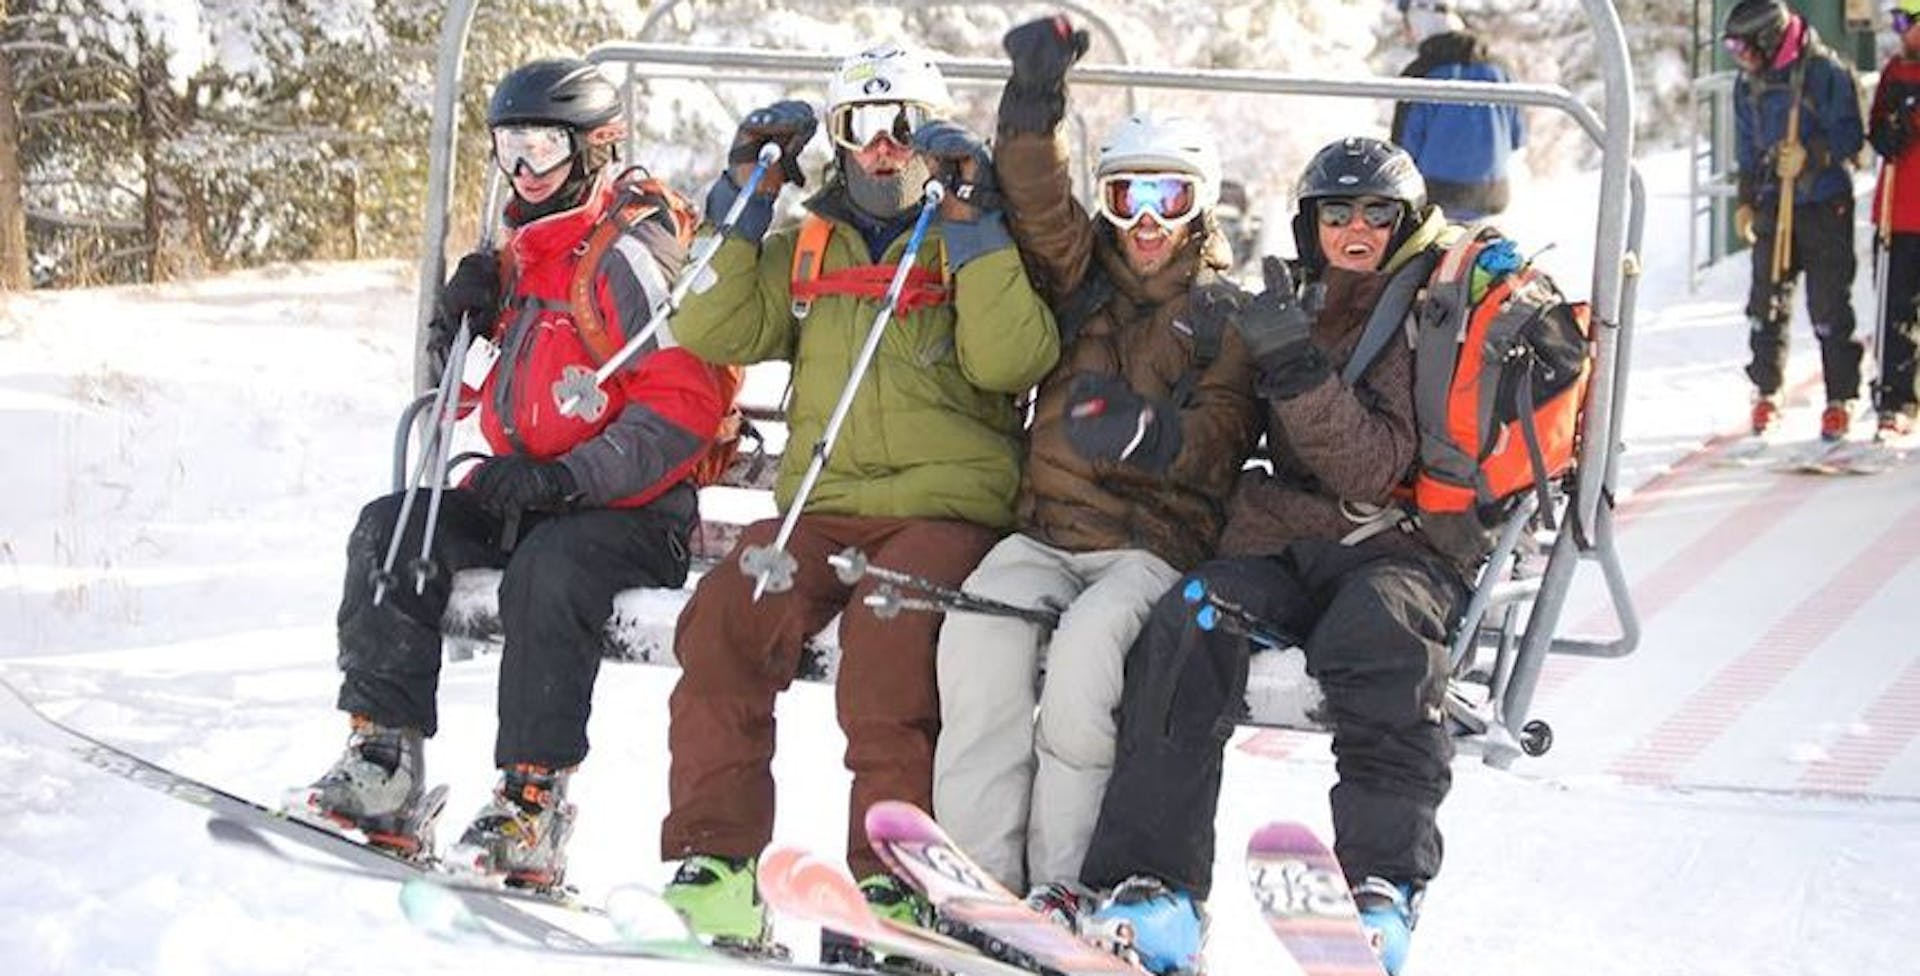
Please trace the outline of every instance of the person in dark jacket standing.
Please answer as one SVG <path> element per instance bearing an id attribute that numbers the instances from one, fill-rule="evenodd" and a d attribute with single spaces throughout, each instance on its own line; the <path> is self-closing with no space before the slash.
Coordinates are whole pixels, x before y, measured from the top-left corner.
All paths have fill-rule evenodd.
<path id="1" fill-rule="evenodd" d="M 1920 142 L 1915 137 L 1920 128 L 1920 0 L 1898 0 L 1890 18 L 1901 47 L 1883 66 L 1869 113 L 1869 140 L 1883 159 L 1873 200 L 1874 225 L 1889 232 L 1879 246 L 1888 248 L 1886 274 L 1879 283 L 1884 307 L 1879 327 L 1877 383 L 1874 388 L 1874 407 L 1878 415 L 1877 435 L 1884 439 L 1909 435 L 1914 429 L 1920 394 L 1920 376 L 1916 376 L 1916 348 L 1920 343 Z"/>
<path id="2" fill-rule="evenodd" d="M 1425 178 L 1429 201 L 1441 207 L 1452 220 L 1470 221 L 1504 212 L 1510 199 L 1509 168 L 1512 154 L 1524 147 L 1527 129 L 1517 105 L 1402 102 L 1395 104 L 1390 140 L 1408 150 Z M 1511 80 L 1511 72 L 1491 54 L 1485 42 L 1470 30 L 1446 0 L 1398 0 L 1409 36 L 1418 43 L 1417 57 L 1401 71 L 1402 77 L 1504 83 Z"/>
<path id="3" fill-rule="evenodd" d="M 790 361 L 789 445 L 817 444 L 849 382 L 853 404 L 786 544 L 794 561 L 791 590 L 760 596 L 739 556 L 776 538 L 778 519 L 748 525 L 727 561 L 703 577 L 679 620 L 673 649 L 684 670 L 670 700 L 670 811 L 662 827 L 662 858 L 681 862 L 664 895 L 701 936 L 758 945 L 771 926 L 755 887 L 755 859 L 773 835 L 776 795 L 773 773 L 775 697 L 794 680 L 805 642 L 839 614 L 840 665 L 834 692 L 852 778 L 846 859 L 873 909 L 902 922 L 926 921 L 925 899 L 887 872 L 864 835 L 866 809 L 881 799 L 931 806 L 931 770 L 940 717 L 934 666 L 939 616 L 915 612 L 884 620 L 863 604 L 876 582 L 843 583 L 826 558 L 851 546 L 879 565 L 955 587 L 1013 524 L 1021 457 L 1021 415 L 1015 400 L 1051 370 L 1060 349 L 1054 318 L 1032 287 L 991 192 L 992 161 L 983 141 L 947 119 L 951 101 L 940 69 L 925 52 L 885 43 L 844 59 L 827 83 L 826 129 L 836 151 L 834 173 L 798 226 L 769 231 L 776 195 L 795 173 L 772 168 L 758 188 L 743 187 L 757 150 L 775 141 L 792 160 L 816 130 L 812 106 L 789 99 L 749 113 L 742 121 L 727 170 L 708 197 L 708 213 L 725 212 L 740 192 L 755 194 L 713 258 L 711 280 L 697 284 L 674 321 L 676 339 L 714 362 Z M 943 174 L 952 185 L 909 268 L 902 295 L 864 374 L 856 372 L 885 287 L 906 255 L 927 181 Z M 791 510 L 813 452 L 793 448 L 784 454 L 774 495 L 783 513 Z M 828 933 L 822 936 L 822 957 L 833 963 L 870 964 L 866 949 Z"/>
<path id="4" fill-rule="evenodd" d="M 1448 630 L 1468 592 L 1464 569 L 1400 516 L 1394 493 L 1412 477 L 1417 457 L 1412 351 L 1406 343 L 1390 342 L 1351 387 L 1339 376 L 1391 278 L 1460 233 L 1426 197 L 1423 181 L 1407 152 L 1379 140 L 1354 137 L 1330 144 L 1311 159 L 1298 184 L 1299 208 L 1294 227 L 1306 289 L 1297 295 L 1288 269 L 1276 257 L 1265 260 L 1267 289 L 1257 297 L 1232 292 L 1232 321 L 1256 362 L 1273 471 L 1250 470 L 1241 476 L 1217 558 L 1187 576 L 1302 640 L 1308 672 L 1322 687 L 1338 777 L 1331 796 L 1336 853 L 1390 973 L 1403 964 L 1420 895 L 1440 867 L 1442 844 L 1435 813 L 1450 787 L 1453 744 L 1443 719 Z M 1158 600 L 1126 663 L 1118 754 L 1081 875 L 1084 884 L 1114 891 L 1090 923 L 1104 932 L 1128 922 L 1143 961 L 1156 972 L 1199 971 L 1225 744 L 1243 708 L 1251 641 L 1223 630 L 1201 631 L 1178 588 Z"/>
<path id="5" fill-rule="evenodd" d="M 688 477 L 713 443 L 727 408 L 716 369 L 680 349 L 651 347 L 603 386 L 605 398 L 571 416 L 558 411 L 555 385 L 571 370 L 593 372 L 601 358 L 587 339 L 589 316 L 612 349 L 645 325 L 683 263 L 690 229 L 676 217 L 683 204 L 614 166 L 614 148 L 624 135 L 618 89 L 584 60 L 533 61 L 504 76 L 487 109 L 493 157 L 512 189 L 504 248 L 464 257 L 442 293 L 428 347 L 443 357 L 463 320 L 500 350 L 479 394 L 480 430 L 495 454 L 441 499 L 431 554 L 434 565 L 419 593 L 409 577 L 375 585 L 401 509 L 402 493 L 366 505 L 348 541 L 346 581 L 338 616 L 341 709 L 352 716 L 345 754 L 318 781 L 287 798 L 290 811 L 362 831 L 377 842 L 411 853 L 421 849 L 424 796 L 423 739 L 434 735 L 441 640 L 438 628 L 456 571 L 477 567 L 503 569 L 499 598 L 504 633 L 494 762 L 502 772 L 494 795 L 446 858 L 451 865 L 539 888 L 561 884 L 574 810 L 565 797 L 569 776 L 589 751 L 586 732 L 604 625 L 617 592 L 636 587 L 678 587 L 688 574 L 688 541 L 698 519 L 697 492 Z M 589 259 L 586 242 L 619 208 L 625 237 Z M 399 551 L 418 554 L 427 503 L 415 503 Z M 569 294 L 580 279 L 589 283 L 592 309 L 573 308 Z"/>
<path id="6" fill-rule="evenodd" d="M 1063 330 L 1061 362 L 1039 384 L 1017 509 L 1020 530 L 997 544 L 966 581 L 966 590 L 1012 604 L 1048 604 L 1062 612 L 1055 628 L 1005 616 L 950 614 L 941 629 L 939 653 L 942 728 L 934 765 L 934 813 L 959 844 L 1010 889 L 1033 892 L 1035 905 L 1067 918 L 1080 907 L 1075 883 L 1111 767 L 1124 658 L 1153 602 L 1185 572 L 1212 555 L 1236 474 L 1259 434 L 1250 360 L 1237 333 L 1193 304 L 1194 290 L 1220 278 L 1230 253 L 1211 212 L 1221 189 L 1221 163 L 1211 132 L 1189 118 L 1149 115 L 1127 117 L 1100 143 L 1093 214 L 1073 197 L 1065 131 L 1067 70 L 1086 48 L 1087 35 L 1060 15 L 1016 26 L 1003 39 L 1014 71 L 1001 96 L 994 166 L 1015 239 Z"/>
<path id="7" fill-rule="evenodd" d="M 1821 43 L 1814 29 L 1780 0 L 1740 0 L 1728 12 L 1721 31 L 1723 43 L 1740 67 L 1733 93 L 1738 179 L 1737 227 L 1752 244 L 1751 281 L 1747 306 L 1751 360 L 1745 372 L 1757 389 L 1751 412 L 1751 431 L 1761 435 L 1777 426 L 1796 276 L 1805 272 L 1808 314 L 1820 346 L 1826 401 L 1818 432 L 1824 441 L 1844 439 L 1860 384 L 1861 343 L 1856 339 L 1851 289 L 1856 270 L 1853 233 L 1854 200 L 1850 170 L 1864 142 L 1859 89 L 1852 70 Z"/>

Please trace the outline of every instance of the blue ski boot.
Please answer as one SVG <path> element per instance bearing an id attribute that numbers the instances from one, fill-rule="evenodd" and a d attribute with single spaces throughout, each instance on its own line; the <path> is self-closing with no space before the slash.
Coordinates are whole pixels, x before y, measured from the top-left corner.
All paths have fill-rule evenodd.
<path id="1" fill-rule="evenodd" d="M 1377 877 L 1370 876 L 1353 889 L 1353 900 L 1372 947 L 1389 976 L 1396 976 L 1405 964 L 1410 948 L 1412 931 L 1417 921 L 1419 894 L 1411 885 L 1398 885 Z"/>
<path id="2" fill-rule="evenodd" d="M 1123 881 L 1084 922 L 1085 934 L 1093 940 L 1132 952 L 1142 967 L 1162 976 L 1177 974 L 1197 974 L 1203 972 L 1202 951 L 1209 923 L 1203 904 L 1194 901 L 1188 893 L 1172 889 L 1158 879 L 1137 874 Z"/>

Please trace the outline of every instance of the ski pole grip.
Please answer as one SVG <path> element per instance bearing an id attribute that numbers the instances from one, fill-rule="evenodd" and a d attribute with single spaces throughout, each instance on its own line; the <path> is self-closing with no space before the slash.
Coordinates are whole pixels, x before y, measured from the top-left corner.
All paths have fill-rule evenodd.
<path id="1" fill-rule="evenodd" d="M 778 161 L 782 153 L 780 146 L 772 141 L 762 145 L 757 155 L 757 164 L 762 167 L 767 167 Z"/>
<path id="2" fill-rule="evenodd" d="M 925 205 L 936 205 L 943 199 L 946 194 L 945 186 L 937 179 L 929 179 L 923 188 L 923 200 Z"/>

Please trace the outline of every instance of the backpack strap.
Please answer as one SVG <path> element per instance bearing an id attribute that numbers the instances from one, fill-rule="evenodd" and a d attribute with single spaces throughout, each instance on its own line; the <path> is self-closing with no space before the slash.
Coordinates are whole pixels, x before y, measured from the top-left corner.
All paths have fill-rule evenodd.
<path id="1" fill-rule="evenodd" d="M 1396 334 L 1400 332 L 1421 287 L 1427 283 L 1439 258 L 1430 248 L 1417 253 L 1390 278 L 1366 323 L 1360 337 L 1341 374 L 1342 384 L 1350 388 L 1354 387 Z M 1458 241 L 1448 252 L 1450 256 L 1462 246 Z M 1475 235 L 1463 235 L 1462 242 L 1471 241 Z"/>
<path id="2" fill-rule="evenodd" d="M 790 310 L 796 319 L 805 319 L 811 311 L 813 291 L 810 287 L 821 275 L 827 247 L 832 235 L 832 223 L 817 213 L 809 213 L 802 221 L 796 240 L 790 272 L 790 282 L 794 296 Z M 804 291 L 809 297 L 799 297 Z"/>
<path id="3" fill-rule="evenodd" d="M 1170 391 L 1170 401 L 1177 407 L 1188 406 L 1203 374 L 1217 358 L 1223 343 L 1225 324 L 1217 320 L 1189 316 L 1185 319 L 1192 331 L 1193 357 Z M 1192 286 L 1196 288 L 1217 281 L 1220 276 L 1204 268 L 1194 279 Z M 1102 272 L 1099 279 L 1107 281 L 1106 294 L 1112 295 L 1112 284 Z"/>
<path id="4" fill-rule="evenodd" d="M 697 220 L 683 198 L 658 180 L 644 176 L 621 186 L 613 203 L 595 224 L 578 250 L 574 273 L 567 291 L 573 319 L 584 346 L 598 366 L 616 355 L 624 341 L 610 334 L 598 311 L 595 294 L 599 268 L 606 255 L 625 236 L 633 234 L 642 223 L 652 218 L 684 246 L 690 241 Z M 650 254 L 629 263 L 645 292 L 657 299 L 670 293 L 670 283 Z"/>
<path id="5" fill-rule="evenodd" d="M 1078 287 L 1065 300 L 1055 314 L 1062 348 L 1071 345 L 1086 322 L 1107 303 L 1114 293 L 1115 285 L 1106 270 L 1096 261 L 1091 261 L 1089 270 Z"/>

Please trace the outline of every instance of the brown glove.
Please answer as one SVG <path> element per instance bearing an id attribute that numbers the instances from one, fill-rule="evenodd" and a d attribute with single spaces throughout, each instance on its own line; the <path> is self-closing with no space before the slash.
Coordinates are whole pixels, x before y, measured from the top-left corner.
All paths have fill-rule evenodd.
<path id="1" fill-rule="evenodd" d="M 1807 153 L 1805 147 L 1797 142 L 1783 142 L 1778 146 L 1775 164 L 1776 174 L 1784 182 L 1797 180 L 1806 167 Z"/>
<path id="2" fill-rule="evenodd" d="M 1738 236 L 1749 245 L 1754 244 L 1757 240 L 1757 235 L 1754 228 L 1755 210 L 1752 204 L 1742 203 L 1736 207 L 1734 214 L 1734 228 Z"/>

